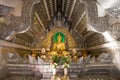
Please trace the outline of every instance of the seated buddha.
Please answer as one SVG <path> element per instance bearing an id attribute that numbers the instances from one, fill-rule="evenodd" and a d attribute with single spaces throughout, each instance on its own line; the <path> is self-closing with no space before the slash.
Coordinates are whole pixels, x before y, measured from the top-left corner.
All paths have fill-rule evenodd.
<path id="1" fill-rule="evenodd" d="M 60 33 L 57 38 L 58 42 L 54 43 L 53 46 L 53 50 L 58 52 L 61 51 L 65 50 L 65 45 L 62 41 L 61 43 L 61 38 Z"/>
<path id="2" fill-rule="evenodd" d="M 53 44 L 53 48 L 51 52 L 49 53 L 53 55 L 53 54 L 60 55 L 65 55 L 70 54 L 66 51 L 65 50 L 65 44 L 61 41 L 62 39 L 61 35 L 59 34 L 57 38 L 57 42 Z"/>

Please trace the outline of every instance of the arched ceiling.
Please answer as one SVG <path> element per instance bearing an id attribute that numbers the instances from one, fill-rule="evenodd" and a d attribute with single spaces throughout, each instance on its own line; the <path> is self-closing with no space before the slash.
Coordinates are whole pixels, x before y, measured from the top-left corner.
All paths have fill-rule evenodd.
<path id="1" fill-rule="evenodd" d="M 2 1 L 4 0 L 1 0 L 0 3 L 1 4 L 0 7 L 0 39 L 7 40 L 12 42 L 19 43 L 23 45 L 28 46 L 30 47 L 35 41 L 39 41 L 40 36 L 50 30 L 54 23 L 54 20 L 58 18 L 59 13 L 60 13 L 61 19 L 64 23 L 64 24 L 68 25 L 68 27 L 70 31 L 72 30 L 78 33 L 78 35 L 82 36 L 88 45 L 87 46 L 87 47 L 96 46 L 91 44 L 93 43 L 91 42 L 96 43 L 96 45 L 98 45 L 106 43 L 107 41 L 104 40 L 104 36 L 101 33 L 105 31 L 108 31 L 111 35 L 111 36 L 117 40 L 119 39 L 119 32 L 120 28 L 118 28 L 119 26 L 119 16 L 116 14 L 120 13 L 118 11 L 117 13 L 119 6 L 115 6 L 111 8 L 106 9 L 106 10 L 108 13 L 103 17 L 98 17 L 98 8 L 96 4 L 98 4 L 99 0 L 19 0 L 17 3 L 16 0 L 12 1 L 9 1 L 9 3 L 10 4 L 6 3 L 8 0 Z M 113 24 L 109 24 L 110 20 L 115 21 Z M 12 5 L 13 3 L 17 5 L 13 6 Z M 99 5 L 102 5 L 102 3 L 99 3 Z M 17 7 L 19 4 L 19 8 Z M 14 37 L 12 36 L 17 35 Z M 94 38 L 94 40 L 91 39 Z M 27 44 L 22 44 L 25 43 Z"/>

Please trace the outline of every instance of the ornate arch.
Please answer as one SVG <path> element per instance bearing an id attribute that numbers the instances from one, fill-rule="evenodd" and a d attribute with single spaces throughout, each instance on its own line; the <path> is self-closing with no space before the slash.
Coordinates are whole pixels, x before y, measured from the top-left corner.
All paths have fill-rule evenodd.
<path id="1" fill-rule="evenodd" d="M 55 33 L 60 32 L 61 32 L 67 37 L 68 45 L 69 48 L 73 48 L 77 47 L 76 43 L 71 34 L 66 28 L 62 27 L 57 27 L 53 28 L 49 33 L 47 33 L 46 39 L 43 41 L 42 46 L 46 48 L 50 48 L 51 47 L 51 43 L 52 37 L 53 37 Z"/>

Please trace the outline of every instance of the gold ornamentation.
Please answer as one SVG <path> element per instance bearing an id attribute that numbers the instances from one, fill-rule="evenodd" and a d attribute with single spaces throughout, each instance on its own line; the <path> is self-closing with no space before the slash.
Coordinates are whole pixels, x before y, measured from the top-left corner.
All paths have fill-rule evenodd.
<path id="1" fill-rule="evenodd" d="M 53 48 L 53 50 L 57 51 L 61 51 L 65 50 L 65 45 L 62 41 L 61 43 L 61 38 L 60 33 L 57 38 L 58 42 L 56 43 L 54 43 Z"/>
<path id="2" fill-rule="evenodd" d="M 66 28 L 62 27 L 56 27 L 52 29 L 47 35 L 45 40 L 43 41 L 42 46 L 46 48 L 50 48 L 51 44 L 51 42 L 53 35 L 57 32 L 61 32 L 65 35 L 67 39 L 68 45 L 69 48 L 73 48 L 77 47 L 75 40 L 73 39 L 71 34 Z"/>

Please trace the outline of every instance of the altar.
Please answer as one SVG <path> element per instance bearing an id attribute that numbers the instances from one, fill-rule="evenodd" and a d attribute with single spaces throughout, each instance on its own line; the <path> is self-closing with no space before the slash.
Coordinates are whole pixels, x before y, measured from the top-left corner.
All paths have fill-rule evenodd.
<path id="1" fill-rule="evenodd" d="M 38 59 L 38 62 L 42 62 L 40 60 L 44 60 L 42 61 L 44 63 L 36 64 L 38 63 L 33 63 L 30 68 L 34 72 L 36 77 L 41 78 L 45 80 L 47 79 L 56 80 L 69 80 L 69 79 L 73 80 L 79 78 L 79 76 L 83 75 L 84 70 L 83 66 L 85 65 L 80 65 L 82 64 L 78 61 L 80 58 L 83 59 L 81 52 L 82 51 L 80 47 L 78 47 L 76 42 L 72 36 L 72 35 L 66 28 L 60 27 L 62 28 L 55 28 L 50 31 L 47 35 L 45 39 L 43 41 L 40 46 L 41 46 L 41 49 L 38 49 L 38 54 L 35 50 L 37 51 L 37 49 L 35 49 L 34 48 L 33 54 L 37 54 L 37 55 L 31 57 L 35 57 L 33 58 Z M 53 73 L 54 71 L 55 69 L 55 73 Z M 35 62 L 34 60 L 33 62 Z M 59 79 L 56 79 L 57 78 Z"/>
<path id="2" fill-rule="evenodd" d="M 74 38 L 73 38 L 71 33 L 65 28 L 61 27 L 62 28 L 54 28 L 48 33 L 47 34 L 46 38 L 44 39 L 40 45 L 38 44 L 41 48 L 38 48 L 33 50 L 33 54 L 38 54 L 35 56 L 37 59 L 37 56 L 41 56 L 39 57 L 45 60 L 46 59 L 50 60 L 52 57 L 53 56 L 55 55 L 60 56 L 71 56 L 69 57 L 74 58 L 74 62 L 76 58 L 77 59 L 81 57 L 83 52 L 85 53 L 85 50 L 84 50 L 79 47 L 78 46 Z"/>
<path id="3" fill-rule="evenodd" d="M 55 75 L 54 76 L 52 72 L 53 70 L 52 66 L 51 68 L 49 64 L 35 65 L 34 65 L 26 64 L 28 65 L 24 64 L 7 64 L 9 71 L 10 69 L 10 74 L 13 75 L 29 75 L 33 76 L 34 73 L 34 77 L 39 78 L 37 79 L 42 79 L 46 80 L 49 79 L 49 80 L 54 77 L 56 76 L 57 77 L 69 76 L 70 79 L 72 79 L 76 78 L 81 74 L 82 68 L 80 65 L 72 65 L 70 66 L 72 67 L 68 68 L 68 72 L 69 74 L 68 75 L 64 75 L 64 72 L 62 67 L 60 64 L 59 67 L 57 69 L 57 74 Z"/>
<path id="4" fill-rule="evenodd" d="M 85 80 L 89 80 L 89 78 L 93 78 L 92 80 L 94 80 L 94 78 L 96 79 L 106 78 L 106 76 L 110 76 L 109 73 L 110 73 L 109 70 L 115 66 L 112 64 L 93 64 L 95 65 L 89 64 L 71 64 L 71 65 L 68 69 L 68 75 L 64 75 L 63 69 L 61 65 L 58 66 L 57 71 L 57 75 L 53 75 L 52 71 L 53 69 L 49 64 L 45 64 L 37 65 L 39 64 L 34 65 L 30 64 L 7 64 L 8 69 L 11 76 L 15 76 L 11 79 L 15 80 L 17 80 L 13 78 L 16 77 L 21 77 L 25 78 L 23 77 L 30 78 L 28 77 L 35 78 L 31 80 L 56 80 L 55 78 L 57 78 L 57 80 L 62 80 L 60 79 L 62 78 L 64 80 L 83 80 L 85 76 Z M 107 79 L 102 79 L 105 80 Z M 92 77 L 89 77 L 90 76 Z"/>
<path id="5" fill-rule="evenodd" d="M 59 76 L 57 77 L 66 76 L 70 76 L 68 77 L 72 79 L 73 78 L 77 78 L 79 76 L 81 71 L 82 71 L 82 67 L 78 65 L 70 66 L 72 67 L 68 68 L 68 75 L 64 75 L 64 68 L 63 70 L 62 65 L 59 65 L 58 69 L 57 67 L 56 75 L 53 75 L 53 68 L 48 65 L 41 65 L 43 66 L 36 65 L 36 67 L 39 71 L 38 72 L 40 71 L 41 75 L 42 73 L 42 78 L 48 78 L 49 79 L 53 77 L 54 76 Z"/>

